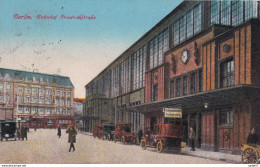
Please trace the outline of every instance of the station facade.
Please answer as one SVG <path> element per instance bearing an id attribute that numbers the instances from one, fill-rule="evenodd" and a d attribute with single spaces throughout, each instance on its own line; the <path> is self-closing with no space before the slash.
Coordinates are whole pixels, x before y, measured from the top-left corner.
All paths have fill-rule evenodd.
<path id="1" fill-rule="evenodd" d="M 245 143 L 251 127 L 260 130 L 260 124 L 258 120 L 260 116 L 259 96 L 260 90 L 260 42 L 259 1 L 184 1 L 123 53 L 90 82 L 86 86 L 86 101 L 84 109 L 86 115 L 90 115 L 86 119 L 90 132 L 96 124 L 124 121 L 132 123 L 132 131 L 137 131 L 139 127 L 150 128 L 159 123 L 174 123 L 174 119 L 165 117 L 165 108 L 171 108 L 182 109 L 182 123 L 184 127 L 184 141 L 188 141 L 189 127 L 193 127 L 196 133 L 196 147 L 206 150 L 227 152 L 239 155 L 241 144 Z M 96 114 L 91 113 L 90 108 L 96 108 Z M 100 118 L 102 114 L 107 114 L 107 119 Z M 107 108 L 102 108 L 105 99 Z M 93 99 L 101 99 L 95 103 Z M 91 101 L 94 105 L 89 105 Z"/>

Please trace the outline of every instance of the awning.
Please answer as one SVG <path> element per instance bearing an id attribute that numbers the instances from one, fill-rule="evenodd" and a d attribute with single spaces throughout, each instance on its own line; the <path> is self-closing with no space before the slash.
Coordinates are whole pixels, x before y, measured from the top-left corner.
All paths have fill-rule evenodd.
<path id="1" fill-rule="evenodd" d="M 258 86 L 246 85 L 240 85 L 236 86 L 230 87 L 225 88 L 217 89 L 205 92 L 202 92 L 194 94 L 178 97 L 173 98 L 160 101 L 152 102 L 130 107 L 127 108 L 127 111 L 138 111 L 144 113 L 149 112 L 162 111 L 164 107 L 170 107 L 186 109 L 193 108 L 205 108 L 205 104 L 207 103 L 209 107 L 220 107 L 227 104 L 237 103 L 249 101 L 251 102 L 255 100 L 260 97 L 260 87 Z"/>

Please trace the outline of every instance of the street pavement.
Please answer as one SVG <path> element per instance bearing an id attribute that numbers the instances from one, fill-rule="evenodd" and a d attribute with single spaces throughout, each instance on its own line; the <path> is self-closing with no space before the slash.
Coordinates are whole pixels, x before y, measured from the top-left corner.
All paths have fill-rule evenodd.
<path id="1" fill-rule="evenodd" d="M 69 152 L 68 136 L 65 132 L 65 129 L 62 129 L 62 134 L 61 138 L 58 138 L 56 129 L 39 129 L 35 131 L 31 129 L 28 135 L 28 141 L 6 141 L 0 142 L 0 164 L 217 164 L 228 163 L 226 162 L 213 160 L 180 154 L 176 154 L 169 152 L 157 153 L 155 149 L 148 148 L 147 150 L 142 150 L 139 145 L 128 144 L 124 145 L 119 142 L 116 143 L 105 140 L 94 139 L 92 136 L 81 133 L 78 132 L 76 144 L 75 142 L 76 151 Z"/>

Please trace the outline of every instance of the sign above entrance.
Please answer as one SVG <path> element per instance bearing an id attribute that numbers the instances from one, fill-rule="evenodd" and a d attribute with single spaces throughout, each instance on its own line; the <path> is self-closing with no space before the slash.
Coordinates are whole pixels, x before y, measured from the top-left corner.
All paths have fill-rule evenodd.
<path id="1" fill-rule="evenodd" d="M 164 117 L 169 118 L 182 118 L 182 109 L 178 108 L 164 108 L 163 113 L 164 111 Z"/>

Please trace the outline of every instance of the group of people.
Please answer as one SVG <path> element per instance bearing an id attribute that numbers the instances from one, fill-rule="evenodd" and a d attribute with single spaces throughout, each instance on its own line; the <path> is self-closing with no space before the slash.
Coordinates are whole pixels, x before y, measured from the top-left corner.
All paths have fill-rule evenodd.
<path id="1" fill-rule="evenodd" d="M 27 132 L 29 132 L 29 127 L 27 125 L 23 124 L 21 126 L 17 128 L 17 135 L 18 139 L 23 141 L 24 139 L 28 140 L 27 136 Z"/>

